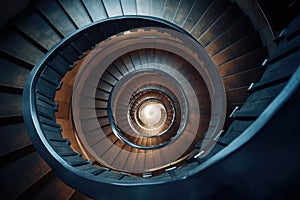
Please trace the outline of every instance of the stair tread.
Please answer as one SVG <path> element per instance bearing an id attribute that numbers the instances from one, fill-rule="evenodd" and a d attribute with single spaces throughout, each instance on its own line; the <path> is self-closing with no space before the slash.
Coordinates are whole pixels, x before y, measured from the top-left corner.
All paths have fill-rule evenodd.
<path id="1" fill-rule="evenodd" d="M 59 2 L 62 6 L 69 16 L 71 18 L 78 28 L 80 28 L 87 25 L 91 23 L 91 20 L 88 14 L 85 9 L 85 8 L 80 0 L 75 0 L 71 1 L 65 0 L 59 0 Z"/>
<path id="2" fill-rule="evenodd" d="M 0 140 L 3 141 L 11 141 L 9 142 L 3 142 L 1 146 L 1 149 L 0 156 L 3 156 L 16 150 L 21 149 L 31 144 L 31 141 L 25 127 L 24 123 L 13 123 L 15 124 L 10 124 L 2 126 L 0 126 Z"/>
<path id="3" fill-rule="evenodd" d="M 245 37 L 229 46 L 223 49 L 216 54 L 214 55 L 212 55 L 212 60 L 214 61 L 215 65 L 219 66 L 220 65 L 226 63 L 226 62 L 242 55 L 250 52 L 256 49 L 257 49 L 261 48 L 260 37 L 258 33 L 259 32 L 253 32 L 251 33 Z"/>
<path id="4" fill-rule="evenodd" d="M 240 73 L 233 74 L 229 76 L 224 77 L 223 80 L 226 92 L 228 90 L 230 90 L 246 86 L 248 87 L 252 82 L 258 81 L 260 77 L 263 73 L 263 69 L 259 68 L 261 67 L 257 67 L 248 70 L 239 72 Z"/>
<path id="5" fill-rule="evenodd" d="M 251 23 L 248 17 L 243 17 L 235 24 L 228 29 L 226 30 L 214 40 L 208 44 L 205 48 L 205 49 L 209 55 L 213 55 L 229 46 L 245 37 L 249 32 L 253 31 L 251 27 Z"/>
<path id="6" fill-rule="evenodd" d="M 72 155 L 74 156 L 64 156 L 63 159 L 68 163 L 73 166 L 84 165 L 89 163 L 90 162 L 77 155 Z"/>
<path id="7" fill-rule="evenodd" d="M 211 42 L 224 32 L 224 30 L 226 30 L 228 29 L 237 22 L 242 17 L 242 13 L 238 6 L 236 4 L 232 4 L 227 10 L 225 10 L 223 14 L 217 18 L 215 22 L 199 37 L 198 41 L 204 46 L 208 45 Z"/>
<path id="8" fill-rule="evenodd" d="M 174 17 L 176 16 L 178 10 L 179 2 L 181 1 L 177 0 L 172 0 L 174 1 L 166 1 L 165 4 L 162 16 L 163 19 L 167 20 L 172 22 Z M 148 6 L 147 4 L 147 10 L 148 12 L 148 7 L 150 7 L 150 5 Z M 143 2 L 142 0 L 141 2 Z"/>
<path id="9" fill-rule="evenodd" d="M 145 16 L 149 15 L 151 5 L 151 1 L 148 1 L 136 0 L 136 14 L 139 15 L 147 15 Z"/>
<path id="10" fill-rule="evenodd" d="M 174 16 L 173 20 L 173 24 L 174 23 L 180 26 L 181 28 L 190 10 L 194 4 L 194 2 L 189 0 L 184 0 L 186 1 L 180 1 L 177 7 L 177 11 Z"/>
<path id="11" fill-rule="evenodd" d="M 231 2 L 229 1 L 218 0 L 214 0 L 208 7 L 200 18 L 196 26 L 193 27 L 191 34 L 197 39 L 201 36 L 214 21 L 231 5 Z"/>
<path id="12" fill-rule="evenodd" d="M 299 63 L 298 60 L 300 53 L 300 51 L 298 51 L 272 64 L 270 64 L 266 70 L 260 81 L 254 84 L 251 91 L 266 87 L 269 85 L 275 84 L 278 82 L 286 81 L 294 72 L 297 68 Z"/>
<path id="13" fill-rule="evenodd" d="M 137 9 L 136 0 L 120 0 L 121 5 L 122 9 L 124 15 L 136 15 L 137 13 Z"/>
<path id="14" fill-rule="evenodd" d="M 261 81 L 267 80 L 271 78 L 274 79 L 274 76 L 279 79 L 281 77 L 288 76 L 292 74 L 295 70 L 296 66 L 297 68 L 299 63 L 298 64 L 299 59 L 300 51 L 298 51 L 284 58 L 277 62 L 272 64 L 269 66 L 268 67 L 264 75 L 262 76 Z"/>
<path id="15" fill-rule="evenodd" d="M 20 17 L 20 15 L 18 15 L 14 18 L 13 23 L 17 28 L 21 30 L 30 37 L 46 49 L 49 50 L 57 44 L 61 39 L 60 35 L 54 30 L 53 30 L 51 26 L 36 10 L 32 9 L 31 9 L 26 12 L 23 12 Z"/>
<path id="16" fill-rule="evenodd" d="M 1 104 L 0 111 L 0 118 L 7 117 L 12 117 L 18 115 L 22 115 L 22 95 L 20 94 L 16 94 L 0 92 L 0 106 Z"/>
<path id="17" fill-rule="evenodd" d="M 82 1 L 87 9 L 93 21 L 95 21 L 107 18 L 108 16 L 106 12 L 105 8 L 102 2 L 103 1 L 95 0 L 82 0 Z"/>
<path id="18" fill-rule="evenodd" d="M 106 11 L 109 17 L 120 16 L 124 15 L 123 14 L 121 7 L 120 2 L 116 3 L 112 1 L 108 0 L 102 0 L 103 3 L 106 9 Z"/>
<path id="19" fill-rule="evenodd" d="M 234 117 L 248 117 L 246 116 L 253 117 L 258 117 L 263 111 L 277 95 L 281 92 L 284 87 L 286 83 L 282 83 L 280 84 L 263 89 L 256 92 L 255 92 L 249 96 L 244 104 L 241 109 L 237 110 L 234 115 Z"/>
<path id="20" fill-rule="evenodd" d="M 190 32 L 193 28 L 195 24 L 196 24 L 198 20 L 205 11 L 212 1 L 213 0 L 206 0 L 202 1 L 196 1 L 191 10 L 190 10 L 188 15 L 184 22 L 183 27 L 186 31 Z"/>
<path id="21" fill-rule="evenodd" d="M 50 171 L 28 189 L 19 196 L 17 197 L 20 199 L 68 199 L 69 196 L 73 193 L 74 189 L 65 184 L 53 171 Z"/>
<path id="22" fill-rule="evenodd" d="M 293 19 L 287 29 L 287 31 L 286 36 L 288 40 L 292 39 L 294 37 L 298 34 L 299 35 L 300 28 L 299 25 L 300 19 L 300 15 L 299 15 L 294 19 Z"/>
<path id="23" fill-rule="evenodd" d="M 56 29 L 60 31 L 60 33 L 64 36 L 66 36 L 74 32 L 76 29 L 75 25 L 72 22 L 68 17 L 64 11 L 56 1 L 49 0 L 46 0 L 42 1 L 35 1 L 35 5 L 37 9 L 41 12 Z"/>
<path id="24" fill-rule="evenodd" d="M 69 67 L 71 63 L 68 63 L 62 56 L 58 54 L 47 63 L 48 65 L 49 66 L 62 75 L 64 75 L 69 69 Z"/>
<path id="25" fill-rule="evenodd" d="M 255 68 L 261 65 L 262 61 L 266 58 L 267 54 L 267 52 L 265 48 L 258 48 L 260 49 L 255 49 L 255 50 L 248 53 L 244 54 L 229 61 L 223 64 L 218 66 L 218 70 L 221 76 L 224 77 L 229 76 L 234 74 L 239 73 L 243 71 L 250 70 L 251 68 Z M 255 58 L 257 59 L 252 59 Z"/>
<path id="26" fill-rule="evenodd" d="M 235 120 L 230 126 L 230 128 L 220 137 L 218 141 L 220 142 L 228 145 L 229 144 L 247 128 L 254 122 L 252 121 L 247 121 Z"/>
<path id="27" fill-rule="evenodd" d="M 10 55 L 11 56 L 21 60 L 32 65 L 34 65 L 41 59 L 44 54 L 42 51 L 35 46 L 29 41 L 16 32 L 12 30 L 6 28 L 4 33 L 3 31 L 1 37 L 6 38 L 5 40 L 0 40 L 0 51 L 2 51 Z"/>
<path id="28" fill-rule="evenodd" d="M 9 199 L 15 199 L 19 195 L 25 191 L 33 184 L 39 179 L 49 172 L 50 168 L 46 163 L 35 150 L 15 160 L 4 166 L 0 172 L 2 182 L 3 180 L 6 183 L 2 185 L 2 189 L 6 192 L 5 196 Z M 22 179 L 19 178 L 22 177 Z"/>

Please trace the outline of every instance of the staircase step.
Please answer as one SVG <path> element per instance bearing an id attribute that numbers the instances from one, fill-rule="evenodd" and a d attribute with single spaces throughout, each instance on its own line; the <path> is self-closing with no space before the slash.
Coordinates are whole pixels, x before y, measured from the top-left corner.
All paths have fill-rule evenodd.
<path id="1" fill-rule="evenodd" d="M 0 140 L 3 141 L 1 147 L 0 156 L 3 156 L 10 153 L 23 148 L 31 144 L 31 141 L 25 127 L 24 123 L 20 122 L 21 123 L 16 123 L 0 126 Z M 10 141 L 8 142 L 3 142 L 5 141 Z"/>
<path id="2" fill-rule="evenodd" d="M 114 75 L 113 77 L 110 73 L 107 72 L 104 72 L 104 73 L 101 78 L 101 79 L 112 86 L 114 86 L 118 81 L 115 77 L 114 79 Z"/>
<path id="3" fill-rule="evenodd" d="M 51 170 L 44 176 L 40 179 L 38 180 L 29 188 L 19 196 L 18 195 L 18 199 L 68 199 L 69 196 L 73 193 L 74 189 L 65 184 L 62 180 L 60 180 L 58 176 Z"/>
<path id="4" fill-rule="evenodd" d="M 56 92 L 57 85 L 52 84 L 49 82 L 45 80 L 40 78 L 38 81 L 37 86 L 36 84 L 37 93 L 46 97 L 53 101 L 54 101 L 55 94 Z"/>
<path id="5" fill-rule="evenodd" d="M 74 152 L 69 146 L 70 145 L 64 144 L 64 146 L 53 146 L 53 147 L 57 153 L 61 156 L 78 156 L 78 153 Z"/>
<path id="6" fill-rule="evenodd" d="M 255 49 L 255 50 L 248 53 L 244 54 L 229 61 L 223 64 L 218 66 L 218 70 L 221 76 L 224 77 L 229 76 L 234 74 L 239 73 L 243 71 L 249 70 L 253 68 L 259 67 L 264 59 L 266 58 L 267 54 L 267 52 L 265 48 L 258 48 L 260 49 Z M 252 59 L 255 58 L 257 59 Z"/>
<path id="7" fill-rule="evenodd" d="M 277 84 L 281 82 L 284 82 L 288 80 L 291 75 L 292 75 L 299 65 L 299 61 L 300 51 L 298 51 L 294 53 L 268 66 L 268 67 L 265 72 L 260 81 L 254 84 L 250 92 L 253 92 L 257 90 Z"/>
<path id="8" fill-rule="evenodd" d="M 97 90 L 103 91 L 109 94 L 110 94 L 113 88 L 113 86 L 103 81 L 100 81 L 100 82 L 97 87 Z"/>
<path id="9" fill-rule="evenodd" d="M 289 40 L 293 39 L 296 36 L 300 34 L 300 28 L 299 24 L 300 20 L 300 15 L 298 15 L 295 19 L 294 18 L 288 27 L 286 33 L 286 38 Z"/>
<path id="10" fill-rule="evenodd" d="M 281 41 L 277 48 L 275 52 L 270 58 L 268 61 L 270 63 L 276 62 L 277 61 L 297 51 L 299 51 L 300 47 L 300 34 L 299 34 L 294 37 L 289 39 L 285 38 L 285 39 Z"/>
<path id="11" fill-rule="evenodd" d="M 196 1 L 185 0 L 181 0 L 178 5 L 176 9 L 176 12 L 174 16 L 172 21 L 176 24 L 182 27 L 182 26 L 184 22 L 187 17 L 188 14 L 192 7 L 195 3 Z"/>
<path id="12" fill-rule="evenodd" d="M 53 141 L 62 141 L 63 139 L 61 132 L 59 128 L 55 128 L 51 129 L 52 130 L 46 129 L 44 127 L 43 131 L 45 135 L 48 139 L 48 140 Z"/>
<path id="13" fill-rule="evenodd" d="M 107 176 L 108 180 L 110 179 L 115 180 L 121 180 L 127 175 L 125 175 L 121 173 L 111 172 L 109 176 L 108 177 Z"/>
<path id="14" fill-rule="evenodd" d="M 108 171 L 108 169 L 106 168 L 98 168 L 95 167 L 85 170 L 86 172 L 96 175 L 98 175 L 106 171 Z"/>
<path id="15" fill-rule="evenodd" d="M 244 104 L 242 108 L 236 111 L 233 116 L 235 118 L 255 118 L 259 116 L 264 110 L 283 89 L 286 83 L 282 83 L 277 85 L 266 88 L 253 93 L 248 98 Z"/>
<path id="16" fill-rule="evenodd" d="M 86 51 L 92 48 L 93 44 L 91 44 L 89 40 L 88 40 L 86 36 L 87 34 L 82 35 L 84 36 L 80 36 L 77 38 L 72 43 L 72 45 L 76 46 L 79 51 L 81 55 L 84 55 Z"/>
<path id="17" fill-rule="evenodd" d="M 254 68 L 234 74 L 224 77 L 223 80 L 225 88 L 226 91 L 231 90 L 233 89 L 247 86 L 247 87 L 253 82 L 258 81 L 260 77 L 263 73 L 264 72 L 262 68 L 258 67 Z"/>
<path id="18" fill-rule="evenodd" d="M 117 60 L 113 62 L 114 65 L 122 75 L 126 75 L 128 73 L 128 69 L 127 68 L 124 64 L 121 59 L 117 59 Z"/>
<path id="19" fill-rule="evenodd" d="M 172 22 L 178 11 L 179 2 L 181 1 L 177 0 L 174 0 L 172 1 L 166 1 L 164 6 L 163 15 L 162 13 L 162 18 L 168 21 L 170 21 Z M 142 5 L 142 9 L 140 10 L 144 10 L 144 15 L 148 15 L 149 8 L 152 6 L 150 4 L 146 6 L 143 3 L 143 1 L 140 1 Z"/>
<path id="20" fill-rule="evenodd" d="M 14 18 L 12 22 L 16 28 L 17 28 L 23 32 L 29 37 L 30 37 L 46 49 L 49 50 L 53 47 L 62 39 L 61 37 L 51 26 L 35 9 L 31 8 L 29 9 L 25 11 L 27 12 L 23 12 L 15 17 Z"/>
<path id="21" fill-rule="evenodd" d="M 22 99 L 22 95 L 20 94 L 12 94 L 8 93 L 0 92 L 0 118 L 7 117 L 12 117 L 18 115 L 22 115 L 22 103 L 21 105 Z"/>
<path id="22" fill-rule="evenodd" d="M 65 11 L 63 9 L 57 2 L 57 1 L 48 0 L 45 0 L 41 1 L 35 1 L 35 6 L 45 18 L 49 19 L 48 20 L 64 37 L 71 34 L 72 33 L 76 30 L 76 27 L 72 21 L 67 15 Z"/>
<path id="23" fill-rule="evenodd" d="M 214 40 L 206 46 L 205 47 L 206 50 L 209 55 L 214 55 L 218 52 L 222 51 L 224 49 L 240 40 L 245 37 L 252 31 L 250 19 L 249 18 L 245 16 L 246 17 L 241 18 L 238 22 L 228 29 L 226 30 Z"/>
<path id="24" fill-rule="evenodd" d="M 80 28 L 89 24 L 92 22 L 85 8 L 82 3 L 82 1 L 78 0 L 68 1 L 70 0 L 60 0 L 58 1 L 68 15 L 76 25 L 79 29 Z"/>
<path id="25" fill-rule="evenodd" d="M 54 107 L 51 107 L 47 105 L 45 106 L 41 105 L 41 103 L 39 100 L 38 105 L 38 114 L 51 120 L 55 120 Z"/>
<path id="26" fill-rule="evenodd" d="M 43 95 L 39 94 L 35 95 L 37 96 L 37 104 L 43 106 L 47 107 L 48 106 L 53 107 L 53 109 L 56 109 L 56 103 L 55 103 L 50 99 Z"/>
<path id="27" fill-rule="evenodd" d="M 10 55 L 11 56 L 21 60 L 32 65 L 34 65 L 42 58 L 44 54 L 38 47 L 34 46 L 31 42 L 27 40 L 19 34 L 11 29 L 6 29 L 1 35 L 2 38 L 6 38 L 5 40 L 1 40 L 0 43 L 0 51 L 1 51 Z"/>
<path id="28" fill-rule="evenodd" d="M 85 34 L 86 39 L 88 40 L 91 45 L 92 49 L 91 47 L 92 50 L 96 45 L 97 44 L 102 41 L 106 39 L 107 38 L 105 31 L 103 31 L 103 28 L 102 28 L 98 26 L 99 27 L 93 27 L 93 32 L 92 30 L 89 34 Z"/>
<path id="29" fill-rule="evenodd" d="M 226 91 L 227 97 L 227 103 L 230 104 L 242 104 L 246 100 L 249 95 L 248 93 L 247 95 L 247 88 L 249 87 L 245 86 L 244 87 L 234 88 L 236 89 L 228 90 Z"/>
<path id="30" fill-rule="evenodd" d="M 1 60 L 6 60 L 7 64 L 6 66 L 15 65 L 20 66 L 18 67 L 23 68 L 29 71 L 35 66 L 31 64 L 20 58 L 17 58 L 5 52 L 0 51 L 0 56 Z M 7 63 L 12 63 L 12 65 L 10 64 Z M 5 61 L 2 62 L 5 63 Z M 4 69 L 3 71 L 5 71 Z M 18 71 L 17 69 L 16 71 Z"/>
<path id="31" fill-rule="evenodd" d="M 72 155 L 70 156 L 63 156 L 63 159 L 67 161 L 66 162 L 75 167 L 77 166 L 84 165 L 89 163 L 90 162 L 82 158 L 77 155 Z"/>
<path id="32" fill-rule="evenodd" d="M 118 81 L 119 80 L 125 75 L 123 74 L 122 74 L 120 70 L 113 64 L 109 66 L 107 70 L 111 76 L 115 77 Z"/>
<path id="33" fill-rule="evenodd" d="M 218 0 L 214 0 L 208 7 L 203 14 L 199 19 L 197 23 L 193 28 L 191 34 L 197 39 L 205 32 L 214 21 L 218 19 L 218 17 L 222 15 L 222 14 L 231 4 L 231 2 L 229 1 Z"/>
<path id="34" fill-rule="evenodd" d="M 82 56 L 83 52 L 79 52 L 78 49 L 75 48 L 73 44 L 73 47 L 72 45 L 68 45 L 68 46 L 64 48 L 64 49 L 60 51 L 60 55 L 69 63 L 72 65 Z"/>
<path id="35" fill-rule="evenodd" d="M 89 13 L 89 14 L 94 22 L 99 20 L 104 19 L 108 17 L 108 15 L 102 2 L 103 1 L 95 0 L 82 0 L 82 1 Z"/>
<path id="36" fill-rule="evenodd" d="M 124 15 L 136 15 L 137 13 L 137 9 L 136 0 L 120 0 L 122 9 Z"/>
<path id="37" fill-rule="evenodd" d="M 2 182 L 1 187 L 3 191 L 7 191 L 1 196 L 6 199 L 15 199 L 21 194 L 25 191 L 38 180 L 40 179 L 48 173 L 50 169 L 49 167 L 36 151 L 35 151 L 33 147 L 27 151 L 23 148 L 20 155 L 14 155 L 17 157 L 11 158 L 10 162 L 1 167 L 0 174 Z M 5 161 L 1 159 L 1 163 L 5 163 Z M 22 179 L 19 178 L 22 177 Z"/>
<path id="38" fill-rule="evenodd" d="M 103 3 L 105 8 L 106 8 L 106 11 L 109 17 L 109 18 L 117 16 L 122 16 L 123 14 L 119 0 L 118 2 L 114 2 L 109 0 L 102 0 Z"/>
<path id="39" fill-rule="evenodd" d="M 70 69 L 71 63 L 67 62 L 61 55 L 56 55 L 55 57 L 50 60 L 47 64 L 49 66 L 56 71 L 61 75 L 63 76 L 66 72 Z"/>
<path id="40" fill-rule="evenodd" d="M 206 10 L 210 4 L 211 4 L 212 0 L 205 0 L 203 1 L 195 1 L 191 10 L 190 10 L 188 15 L 183 24 L 183 28 L 187 31 L 190 32 L 197 23 L 200 18 Z"/>
<path id="41" fill-rule="evenodd" d="M 99 99 L 100 100 L 108 101 L 109 97 L 109 93 L 105 91 L 101 90 L 97 88 L 96 91 L 95 98 Z"/>
<path id="42" fill-rule="evenodd" d="M 257 49 L 261 48 L 260 37 L 258 33 L 259 32 L 253 32 L 235 43 L 227 47 L 221 51 L 214 55 L 212 55 L 212 59 L 217 66 L 218 66 L 225 63 L 242 55 L 250 52 Z"/>
<path id="43" fill-rule="evenodd" d="M 60 81 L 62 77 L 58 72 L 51 68 L 46 68 L 42 73 L 40 77 L 46 80 L 54 85 L 58 86 L 60 83 Z"/>
<path id="44" fill-rule="evenodd" d="M 254 122 L 252 121 L 247 121 L 235 120 L 230 126 L 230 128 L 223 134 L 221 136 L 218 141 L 222 143 L 227 145 L 229 144 L 244 131 Z"/>
<path id="45" fill-rule="evenodd" d="M 202 46 L 206 46 L 207 45 L 219 36 L 226 30 L 228 29 L 240 20 L 243 16 L 243 14 L 239 7 L 235 4 L 233 3 L 225 10 L 205 32 L 200 36 L 198 40 L 202 45 Z"/>
<path id="46" fill-rule="evenodd" d="M 151 1 L 146 1 L 136 0 L 136 13 L 137 15 L 141 15 L 148 16 L 150 12 L 151 6 Z"/>

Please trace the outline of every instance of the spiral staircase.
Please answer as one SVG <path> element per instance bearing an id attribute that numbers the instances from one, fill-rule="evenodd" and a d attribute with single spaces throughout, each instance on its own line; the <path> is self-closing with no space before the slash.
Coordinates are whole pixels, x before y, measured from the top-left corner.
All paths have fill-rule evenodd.
<path id="1" fill-rule="evenodd" d="M 153 0 L 149 1 L 129 0 L 37 0 L 29 3 L 26 8 L 10 19 L 8 24 L 1 32 L 0 44 L 1 76 L 1 120 L 1 193 L 4 199 L 155 199 L 171 198 L 194 199 L 219 199 L 228 197 L 234 199 L 291 198 L 293 194 L 297 194 L 300 159 L 297 153 L 297 123 L 295 117 L 299 111 L 299 48 L 299 15 L 275 39 L 258 3 L 250 1 L 209 0 Z M 278 170 L 273 180 L 271 173 Z M 283 161 L 289 168 L 283 167 Z"/>

